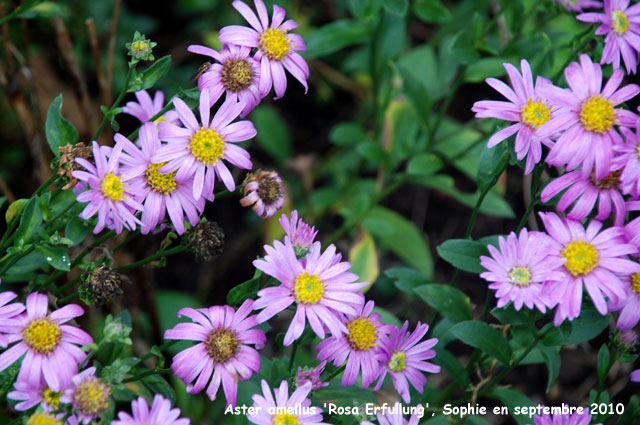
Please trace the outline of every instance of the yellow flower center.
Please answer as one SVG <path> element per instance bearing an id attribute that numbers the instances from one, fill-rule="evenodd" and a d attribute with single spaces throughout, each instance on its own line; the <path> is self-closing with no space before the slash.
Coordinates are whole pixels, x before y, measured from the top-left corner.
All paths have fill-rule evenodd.
<path id="1" fill-rule="evenodd" d="M 525 124 L 531 128 L 535 130 L 545 123 L 550 119 L 550 114 L 551 108 L 544 103 L 540 101 L 534 102 L 533 103 L 529 97 L 526 104 L 522 107 L 521 114 L 521 121 Z"/>
<path id="2" fill-rule="evenodd" d="M 562 257 L 567 258 L 564 267 L 574 276 L 582 276 L 591 272 L 598 264 L 598 251 L 592 244 L 579 240 L 568 244 L 561 253 Z"/>
<path id="3" fill-rule="evenodd" d="M 367 319 L 363 318 L 357 318 L 346 324 L 348 332 L 347 339 L 351 347 L 356 350 L 365 351 L 375 346 L 375 342 L 377 338 L 377 327 Z"/>
<path id="4" fill-rule="evenodd" d="M 189 147 L 195 158 L 201 162 L 208 165 L 215 165 L 219 159 L 223 158 L 224 154 L 223 151 L 225 143 L 219 133 L 214 129 L 209 129 L 201 128 L 191 137 Z"/>
<path id="5" fill-rule="evenodd" d="M 401 371 L 405 369 L 405 353 L 403 352 L 396 352 L 392 355 L 391 359 L 388 364 L 388 367 L 391 371 L 396 372 Z"/>
<path id="6" fill-rule="evenodd" d="M 123 184 L 118 176 L 116 176 L 112 173 L 108 173 L 104 178 L 100 186 L 102 194 L 113 201 L 121 201 L 127 198 L 127 197 L 123 195 Z"/>
<path id="7" fill-rule="evenodd" d="M 57 420 L 53 414 L 44 412 L 37 412 L 30 416 L 25 425 L 62 425 L 61 421 Z"/>
<path id="8" fill-rule="evenodd" d="M 628 29 L 629 23 L 627 17 L 620 11 L 616 11 L 612 13 L 612 24 L 611 24 L 613 32 L 620 36 L 624 35 Z"/>
<path id="9" fill-rule="evenodd" d="M 595 173 L 593 170 L 590 176 L 590 183 L 597 188 L 601 190 L 610 190 L 614 189 L 618 186 L 620 181 L 620 177 L 622 170 L 616 170 L 611 173 L 607 176 L 599 180 L 595 180 Z"/>
<path id="10" fill-rule="evenodd" d="M 51 353 L 56 347 L 60 341 L 62 336 L 62 332 L 57 324 L 47 319 L 37 319 L 32 321 L 31 321 L 23 331 L 23 335 L 24 341 L 30 348 L 38 353 L 45 354 Z"/>
<path id="11" fill-rule="evenodd" d="M 144 175 L 148 185 L 153 191 L 165 195 L 167 195 L 173 192 L 177 188 L 177 183 L 174 178 L 177 172 L 177 171 L 167 174 L 162 174 L 157 170 L 166 164 L 166 162 L 162 163 L 154 164 L 149 164 Z"/>
<path id="12" fill-rule="evenodd" d="M 310 304 L 317 304 L 323 297 L 325 293 L 324 287 L 321 280 L 319 279 L 318 275 L 309 275 L 307 271 L 303 271 L 296 279 L 294 287 L 294 293 L 297 303 Z"/>
<path id="13" fill-rule="evenodd" d="M 107 384 L 96 378 L 92 379 L 89 379 L 79 384 L 76 388 L 74 394 L 74 403 L 79 411 L 87 415 L 98 415 L 105 411 L 108 407 L 110 390 Z"/>
<path id="14" fill-rule="evenodd" d="M 205 342 L 205 346 L 208 354 L 214 361 L 217 364 L 223 363 L 235 355 L 238 350 L 239 343 L 235 331 L 224 328 L 223 328 L 212 331 Z"/>
<path id="15" fill-rule="evenodd" d="M 60 392 L 56 392 L 50 389 L 51 388 L 47 388 L 42 391 L 42 398 L 44 402 L 45 403 L 50 406 L 55 410 L 58 409 L 58 405 L 59 407 L 61 393 Z"/>
<path id="16" fill-rule="evenodd" d="M 525 267 L 514 267 L 508 274 L 509 279 L 509 283 L 515 286 L 522 287 L 528 287 L 531 283 L 531 273 L 529 269 Z"/>
<path id="17" fill-rule="evenodd" d="M 586 130 L 602 134 L 608 132 L 613 127 L 615 120 L 615 111 L 610 100 L 605 99 L 598 95 L 595 95 L 586 100 L 583 104 L 580 111 L 579 116 L 580 121 Z"/>
<path id="18" fill-rule="evenodd" d="M 631 287 L 634 292 L 639 295 L 640 295 L 640 273 L 636 273 L 631 275 Z"/>
<path id="19" fill-rule="evenodd" d="M 132 50 L 135 52 L 140 52 L 146 50 L 147 46 L 145 43 L 139 41 L 132 43 Z"/>
<path id="20" fill-rule="evenodd" d="M 250 86 L 254 78 L 254 73 L 248 61 L 244 59 L 231 59 L 226 61 L 222 67 L 221 76 L 221 80 L 226 90 L 233 92 L 238 92 Z"/>
<path id="21" fill-rule="evenodd" d="M 287 54 L 290 47 L 290 42 L 286 37 L 287 31 L 273 28 L 269 28 L 260 35 L 259 46 L 260 50 L 271 60 L 282 60 Z"/>
<path id="22" fill-rule="evenodd" d="M 284 413 L 280 413 L 273 416 L 272 423 L 274 425 L 298 425 L 299 423 L 296 416 L 292 414 Z"/>

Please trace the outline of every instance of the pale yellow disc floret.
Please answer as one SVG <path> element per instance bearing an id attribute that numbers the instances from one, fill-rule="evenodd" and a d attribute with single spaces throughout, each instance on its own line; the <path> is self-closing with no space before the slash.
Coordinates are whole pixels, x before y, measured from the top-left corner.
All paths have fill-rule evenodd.
<path id="1" fill-rule="evenodd" d="M 319 275 L 310 275 L 307 271 L 303 271 L 295 280 L 293 294 L 297 302 L 297 303 L 308 304 L 317 304 L 323 297 L 325 293 L 324 286 L 318 276 Z"/>
<path id="2" fill-rule="evenodd" d="M 215 165 L 220 159 L 224 157 L 224 147 L 225 143 L 219 133 L 214 129 L 201 128 L 190 138 L 189 148 L 191 152 L 197 160 L 207 165 Z"/>
<path id="3" fill-rule="evenodd" d="M 377 327 L 367 319 L 360 317 L 351 321 L 346 325 L 348 333 L 347 334 L 347 339 L 351 347 L 356 350 L 363 351 L 368 350 L 376 345 L 375 342 L 377 338 Z"/>
<path id="4" fill-rule="evenodd" d="M 579 115 L 579 119 L 581 123 L 586 130 L 598 133 L 603 134 L 611 130 L 615 122 L 615 109 L 614 109 L 611 101 L 604 98 L 599 95 L 595 95 L 586 100 L 582 105 Z"/>
<path id="5" fill-rule="evenodd" d="M 598 265 L 598 252 L 594 245 L 584 241 L 580 240 L 568 243 L 560 255 L 566 259 L 564 266 L 574 277 L 587 275 L 589 273 Z"/>

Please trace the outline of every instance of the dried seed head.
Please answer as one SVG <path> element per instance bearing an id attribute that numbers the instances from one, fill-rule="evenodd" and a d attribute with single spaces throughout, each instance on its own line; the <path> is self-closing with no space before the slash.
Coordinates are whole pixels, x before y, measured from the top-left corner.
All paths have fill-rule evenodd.
<path id="1" fill-rule="evenodd" d="M 71 180 L 61 189 L 66 190 L 74 187 L 79 181 L 71 175 L 73 171 L 83 169 L 75 161 L 76 158 L 83 158 L 92 161 L 92 148 L 87 146 L 83 142 L 79 142 L 75 145 L 69 144 L 58 148 L 61 154 L 60 161 L 59 159 L 57 175 L 62 176 L 66 176 Z"/>
<path id="2" fill-rule="evenodd" d="M 120 287 L 123 280 L 120 274 L 110 268 L 101 265 L 99 268 L 93 270 L 89 275 L 88 281 L 86 285 L 89 293 L 91 301 L 97 305 L 102 305 L 110 300 L 123 294 L 122 290 Z"/>
<path id="3" fill-rule="evenodd" d="M 189 233 L 187 244 L 196 255 L 198 257 L 206 261 L 210 261 L 221 252 L 224 244 L 224 230 L 215 222 L 201 222 Z"/>

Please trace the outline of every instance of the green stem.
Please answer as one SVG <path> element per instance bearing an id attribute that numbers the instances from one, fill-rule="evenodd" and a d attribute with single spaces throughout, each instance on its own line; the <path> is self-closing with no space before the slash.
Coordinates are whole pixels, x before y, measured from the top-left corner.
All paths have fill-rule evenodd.
<path id="1" fill-rule="evenodd" d="M 158 374 L 167 374 L 171 372 L 171 368 L 166 368 L 162 369 L 158 369 L 150 370 L 134 376 L 127 378 L 122 381 L 122 383 L 128 383 L 137 381 L 146 377 Z"/>
<path id="2" fill-rule="evenodd" d="M 330 375 L 329 376 L 325 382 L 329 382 L 330 381 L 337 376 L 342 372 L 343 372 L 346 367 L 346 364 L 344 364 L 339 368 L 336 371 Z"/>
<path id="3" fill-rule="evenodd" d="M 132 367 L 131 365 L 131 369 L 135 368 L 151 357 L 152 357 L 156 355 L 151 352 L 149 352 L 138 360 Z M 163 351 L 167 349 L 175 344 L 179 342 L 179 340 L 167 340 L 164 344 L 158 347 L 159 351 Z"/>
<path id="4" fill-rule="evenodd" d="M 298 339 L 296 339 L 293 344 L 289 362 L 289 373 L 291 373 L 293 368 L 296 354 L 298 346 Z"/>
<path id="5" fill-rule="evenodd" d="M 128 85 L 132 75 L 135 69 L 135 64 L 129 64 L 129 69 L 125 81 L 123 88 L 120 93 L 118 97 L 115 101 L 111 107 L 109 111 L 110 112 L 117 107 L 124 97 L 127 92 Z M 96 132 L 91 140 L 95 141 L 103 130 L 107 123 L 111 113 L 106 113 L 101 123 Z"/>
<path id="6" fill-rule="evenodd" d="M 181 245 L 165 251 L 160 251 L 146 258 L 131 264 L 121 266 L 113 269 L 114 270 L 121 271 L 139 267 L 147 264 L 153 261 L 160 259 L 164 257 L 182 252 L 187 248 Z"/>
<path id="7" fill-rule="evenodd" d="M 22 5 L 18 7 L 10 13 L 0 19 L 0 24 L 7 22 L 15 17 L 19 14 L 25 9 L 36 5 L 42 1 L 34 0 L 30 0 L 32 1 L 27 1 Z"/>
<path id="8" fill-rule="evenodd" d="M 18 261 L 22 258 L 29 254 L 35 249 L 33 244 L 29 248 L 20 253 L 16 253 L 14 256 L 10 257 L 5 265 L 0 269 L 0 277 L 4 275 L 7 270 Z"/>
<path id="9" fill-rule="evenodd" d="M 70 301 L 74 299 L 77 299 L 79 294 L 78 291 L 74 292 L 74 293 L 64 297 L 58 299 L 57 301 L 57 305 L 63 305 Z"/>
<path id="10" fill-rule="evenodd" d="M 130 233 L 125 239 L 114 248 L 111 251 L 112 254 L 116 252 L 120 249 L 128 244 L 132 240 L 140 234 L 140 228 L 139 228 L 134 232 Z"/>
<path id="11" fill-rule="evenodd" d="M 519 233 L 520 231 L 525 225 L 528 219 L 534 208 L 538 205 L 540 181 L 543 167 L 538 163 L 534 171 L 531 194 L 532 198 L 518 226 L 516 233 Z"/>

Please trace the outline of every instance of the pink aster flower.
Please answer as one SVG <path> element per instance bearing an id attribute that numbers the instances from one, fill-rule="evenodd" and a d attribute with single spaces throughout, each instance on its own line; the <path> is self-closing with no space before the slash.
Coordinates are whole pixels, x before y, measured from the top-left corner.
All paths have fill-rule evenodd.
<path id="1" fill-rule="evenodd" d="M 602 2 L 594 0 L 553 0 L 563 5 L 567 10 L 577 12 L 581 12 L 586 9 L 595 8 L 602 8 Z"/>
<path id="2" fill-rule="evenodd" d="M 586 176 L 579 170 L 568 172 L 550 182 L 541 193 L 541 201 L 548 202 L 555 196 L 565 190 L 557 205 L 557 210 L 562 213 L 572 204 L 574 205 L 567 215 L 570 219 L 581 220 L 587 217 L 598 202 L 598 210 L 595 219 L 601 221 L 606 220 L 614 212 L 616 226 L 621 226 L 625 219 L 626 211 L 625 202 L 620 189 L 620 181 L 621 169 L 610 169 L 610 173 L 604 178 L 596 180 L 593 174 Z"/>
<path id="3" fill-rule="evenodd" d="M 263 349 L 266 339 L 264 331 L 259 329 L 253 329 L 258 323 L 255 315 L 249 316 L 253 306 L 253 300 L 248 299 L 235 311 L 231 306 L 215 306 L 205 309 L 182 308 L 178 313 L 178 317 L 184 315 L 192 319 L 195 323 L 180 323 L 165 332 L 164 339 L 193 340 L 199 343 L 174 355 L 171 367 L 175 375 L 187 384 L 187 392 L 193 394 L 202 391 L 209 382 L 205 393 L 213 401 L 222 382 L 223 388 L 228 405 L 235 406 L 236 402 L 238 379 L 247 380 L 260 369 L 260 357 L 256 349 Z"/>
<path id="4" fill-rule="evenodd" d="M 176 173 L 162 174 L 157 170 L 165 164 L 152 162 L 151 158 L 161 149 L 162 145 L 158 137 L 158 132 L 153 123 L 145 123 L 140 130 L 140 148 L 119 134 L 115 135 L 117 142 L 123 144 L 124 152 L 121 158 L 124 171 L 130 170 L 139 176 L 135 179 L 136 184 L 145 188 L 144 195 L 137 200 L 145 206 L 141 218 L 141 231 L 144 235 L 151 231 L 164 220 L 165 216 L 168 214 L 178 235 L 184 233 L 184 222 L 185 214 L 193 227 L 197 224 L 205 206 L 205 197 L 195 200 L 192 193 L 193 178 L 178 181 L 175 177 Z M 210 194 L 211 200 L 214 194 Z"/>
<path id="5" fill-rule="evenodd" d="M 638 251 L 640 251 L 640 217 L 636 217 L 636 218 L 627 223 L 624 227 L 624 233 L 625 241 L 635 246 Z M 640 210 L 640 201 L 629 201 L 626 205 L 628 211 L 636 211 Z"/>
<path id="6" fill-rule="evenodd" d="M 15 409 L 21 411 L 27 410 L 37 405 L 41 405 L 45 412 L 49 412 L 57 410 L 60 402 L 60 397 L 67 388 L 63 387 L 58 391 L 54 391 L 47 386 L 42 378 L 40 384 L 33 386 L 25 381 L 15 381 L 14 386 L 15 390 L 8 393 L 6 398 L 20 402 L 15 405 Z"/>
<path id="7" fill-rule="evenodd" d="M 244 2 L 237 0 L 231 4 L 245 18 L 252 28 L 234 25 L 225 27 L 220 30 L 219 41 L 223 43 L 229 43 L 250 48 L 258 48 L 254 58 L 260 61 L 260 73 L 259 90 L 261 98 L 266 96 L 273 86 L 277 99 L 282 97 L 286 91 L 287 81 L 285 73 L 285 69 L 305 87 L 305 94 L 308 90 L 307 81 L 309 74 L 308 65 L 298 53 L 307 49 L 301 36 L 288 32 L 298 27 L 297 23 L 291 19 L 284 22 L 286 11 L 277 5 L 273 5 L 273 14 L 270 25 L 267 10 L 263 0 L 253 0 L 258 16 Z"/>
<path id="8" fill-rule="evenodd" d="M 95 165 L 83 158 L 75 158 L 76 162 L 88 171 L 73 171 L 72 176 L 87 184 L 87 190 L 81 193 L 77 197 L 78 202 L 88 202 L 87 207 L 79 214 L 80 218 L 88 219 L 98 213 L 98 220 L 93 232 L 98 233 L 103 230 L 105 226 L 120 233 L 124 227 L 130 230 L 135 230 L 137 224 L 142 224 L 133 214 L 137 211 L 143 211 L 143 206 L 134 198 L 144 193 L 144 189 L 131 181 L 138 175 L 121 173 L 119 169 L 120 163 L 120 156 L 123 147 L 123 143 L 117 143 L 113 149 L 101 147 L 94 140 L 93 145 L 93 154 Z M 109 153 L 108 162 L 105 154 Z"/>
<path id="9" fill-rule="evenodd" d="M 633 126 L 638 117 L 633 113 L 615 106 L 633 97 L 640 92 L 640 87 L 632 83 L 618 89 L 625 73 L 619 69 L 614 70 L 606 85 L 602 89 L 602 71 L 599 64 L 593 64 L 588 55 L 580 54 L 580 64 L 573 62 L 565 69 L 564 76 L 571 89 L 561 89 L 550 84 L 540 87 L 540 93 L 554 104 L 564 108 L 538 129 L 539 137 L 550 137 L 559 134 L 546 159 L 549 164 L 556 166 L 566 165 L 567 170 L 571 171 L 581 166 L 583 174 L 587 176 L 595 169 L 595 179 L 601 179 L 607 176 L 610 172 L 614 146 L 623 142 L 614 125 Z"/>
<path id="10" fill-rule="evenodd" d="M 147 122 L 161 111 L 164 105 L 164 95 L 162 91 L 156 91 L 153 100 L 146 90 L 142 90 L 134 93 L 138 101 L 138 102 L 129 101 L 122 109 L 124 113 L 135 117 L 143 123 Z M 159 118 L 155 120 L 156 123 L 164 120 L 172 123 L 177 121 L 178 117 L 175 111 L 168 111 Z"/>
<path id="11" fill-rule="evenodd" d="M 542 153 L 542 145 L 551 146 L 553 142 L 546 136 L 542 138 L 539 134 L 538 129 L 556 114 L 544 96 L 540 95 L 539 88 L 551 82 L 538 76 L 534 85 L 531 69 L 527 61 L 523 59 L 521 62 L 522 76 L 514 66 L 508 63 L 503 64 L 509 76 L 513 89 L 501 81 L 493 78 L 487 78 L 487 83 L 505 97 L 509 101 L 479 101 L 473 105 L 472 110 L 477 118 L 495 118 L 516 123 L 497 132 L 489 139 L 487 147 L 491 148 L 516 133 L 515 144 L 515 150 L 518 161 L 526 157 L 525 174 L 529 174 L 541 159 Z"/>
<path id="12" fill-rule="evenodd" d="M 171 409 L 171 401 L 158 394 L 154 396 L 151 408 L 150 409 L 147 402 L 144 397 L 140 397 L 136 400 L 132 400 L 132 410 L 133 416 L 127 413 L 122 411 L 118 413 L 118 419 L 113 421 L 111 425 L 190 425 L 190 420 L 186 418 L 179 418 L 181 412 L 179 408 Z"/>
<path id="13" fill-rule="evenodd" d="M 190 52 L 208 56 L 218 62 L 211 65 L 198 79 L 198 86 L 201 91 L 206 89 L 210 89 L 210 102 L 212 107 L 226 91 L 226 99 L 245 102 L 245 107 L 239 116 L 243 118 L 260 103 L 262 97 L 259 91 L 259 84 L 260 66 L 259 62 L 250 56 L 252 50 L 248 47 L 225 44 L 219 52 L 207 47 L 198 45 L 191 45 L 186 49 Z"/>
<path id="14" fill-rule="evenodd" d="M 637 369 L 630 374 L 630 380 L 634 382 L 640 382 L 640 369 Z"/>
<path id="15" fill-rule="evenodd" d="M 512 231 L 506 239 L 499 237 L 499 250 L 491 244 L 487 247 L 492 257 L 480 256 L 481 265 L 489 271 L 479 274 L 482 278 L 490 282 L 489 289 L 496 289 L 497 306 L 501 308 L 513 301 L 515 310 L 520 310 L 524 304 L 528 309 L 534 309 L 534 306 L 544 313 L 548 302 L 543 287 L 544 282 L 550 280 L 558 280 L 564 276 L 556 270 L 564 263 L 563 259 L 548 255 L 548 245 L 552 242 L 546 234 L 539 232 L 529 232 L 523 228 L 518 236 Z"/>
<path id="16" fill-rule="evenodd" d="M 304 256 L 308 252 L 312 245 L 318 232 L 314 226 L 310 226 L 300 218 L 299 219 L 297 210 L 293 210 L 290 215 L 290 219 L 284 214 L 278 219 L 287 236 L 290 240 L 298 257 Z"/>
<path id="17" fill-rule="evenodd" d="M 72 378 L 72 385 L 64 393 L 60 398 L 61 403 L 72 404 L 78 420 L 84 424 L 87 424 L 107 410 L 109 403 L 111 394 L 109 385 L 95 375 L 96 367 L 89 367 Z"/>
<path id="18" fill-rule="evenodd" d="M 365 299 L 359 289 L 369 284 L 365 282 L 356 283 L 358 276 L 347 271 L 352 267 L 348 262 L 340 262 L 336 253 L 336 247 L 332 244 L 321 254 L 321 243 L 315 242 L 305 259 L 304 264 L 298 260 L 290 240 L 285 237 L 285 244 L 274 240 L 274 247 L 265 245 L 266 257 L 252 262 L 256 268 L 273 277 L 282 283 L 280 286 L 266 288 L 258 291 L 258 299 L 254 304 L 254 309 L 265 309 L 257 315 L 258 322 L 262 323 L 293 304 L 297 304 L 295 315 L 284 337 L 284 346 L 289 345 L 302 335 L 307 319 L 315 334 L 323 340 L 325 334 L 325 325 L 333 336 L 338 336 L 348 331 L 341 318 L 341 314 L 356 315 Z"/>
<path id="19" fill-rule="evenodd" d="M 22 362 L 18 377 L 18 381 L 26 382 L 29 386 L 38 386 L 43 378 L 49 388 L 56 392 L 67 386 L 78 369 L 78 363 L 86 358 L 86 353 L 77 347 L 94 343 L 92 337 L 84 331 L 76 327 L 63 324 L 74 318 L 82 315 L 84 311 L 80 306 L 73 304 L 67 305 L 49 314 L 48 309 L 47 295 L 34 292 L 26 298 L 26 312 L 13 320 L 6 320 L 3 326 L 7 331 L 8 337 L 12 342 L 20 341 L 0 355 L 0 371 L 4 370 L 27 353 Z"/>
<path id="20" fill-rule="evenodd" d="M 295 382 L 296 388 L 304 385 L 311 382 L 311 389 L 314 390 L 324 387 L 328 386 L 330 382 L 321 382 L 321 374 L 323 373 L 325 366 L 327 362 L 323 360 L 317 367 L 313 369 L 307 368 L 298 368 L 295 378 Z"/>
<path id="21" fill-rule="evenodd" d="M 14 319 L 26 309 L 23 303 L 15 303 L 7 304 L 18 296 L 9 290 L 4 292 L 0 293 L 0 347 L 5 348 L 13 341 L 7 334 L 6 336 L 2 325 L 5 321 Z"/>
<path id="22" fill-rule="evenodd" d="M 607 64 L 611 63 L 615 69 L 620 68 L 620 56 L 622 56 L 627 72 L 635 74 L 640 48 L 640 6 L 636 5 L 629 7 L 629 0 L 604 0 L 604 13 L 582 13 L 576 17 L 579 21 L 602 24 L 596 29 L 596 35 L 606 35 L 604 49 L 602 53 L 601 64 Z"/>
<path id="23" fill-rule="evenodd" d="M 548 415 L 550 414 L 537 415 L 533 418 L 536 425 L 590 425 L 592 416 L 588 412 L 586 413 L 560 414 Z M 592 424 L 595 425 L 603 425 L 600 423 L 598 424 Z"/>
<path id="24" fill-rule="evenodd" d="M 284 206 L 285 198 L 285 193 L 283 181 L 275 171 L 261 171 L 255 174 L 250 173 L 245 180 L 244 193 L 245 196 L 239 201 L 243 207 L 252 206 L 253 211 L 259 216 L 266 219 L 271 217 Z"/>
<path id="25" fill-rule="evenodd" d="M 362 388 L 368 387 L 380 374 L 380 354 L 378 348 L 392 328 L 380 321 L 380 315 L 372 312 L 374 305 L 371 299 L 354 314 L 345 316 L 344 323 L 348 331 L 344 334 L 325 339 L 317 345 L 318 360 L 331 360 L 335 366 L 341 366 L 346 360 L 346 368 L 341 382 L 341 386 L 350 386 L 354 384 L 362 370 Z"/>
<path id="26" fill-rule="evenodd" d="M 247 418 L 250 422 L 260 425 L 289 424 L 299 424 L 303 425 L 312 424 L 316 424 L 331 425 L 322 422 L 322 409 L 311 405 L 311 400 L 307 398 L 312 386 L 308 383 L 298 388 L 289 397 L 289 391 L 287 381 L 283 380 L 280 386 L 272 391 L 267 383 L 263 378 L 261 384 L 263 395 L 257 394 L 253 395 L 253 405 L 255 411 L 247 414 Z"/>
<path id="27" fill-rule="evenodd" d="M 383 407 L 382 412 L 376 413 L 377 420 L 379 425 L 417 425 L 420 421 L 420 416 L 417 414 L 411 414 L 408 420 L 404 417 L 403 410 L 409 407 L 404 407 L 397 401 L 394 405 L 386 408 Z M 360 425 L 374 425 L 371 421 L 362 421 Z"/>
<path id="28" fill-rule="evenodd" d="M 558 326 L 566 319 L 572 320 L 579 316 L 582 302 L 583 284 L 586 289 L 597 310 L 604 315 L 608 312 L 605 296 L 614 301 L 626 297 L 625 286 L 620 277 L 640 272 L 640 265 L 628 259 L 627 255 L 636 253 L 637 249 L 624 241 L 622 228 L 615 226 L 601 231 L 602 223 L 595 220 L 591 221 L 586 230 L 580 222 L 570 219 L 560 219 L 555 213 L 539 213 L 547 232 L 555 240 L 548 248 L 549 256 L 559 257 L 566 260 L 560 271 L 564 276 L 560 281 L 549 282 L 545 285 L 550 301 L 549 307 L 558 306 L 553 323 Z"/>
<path id="29" fill-rule="evenodd" d="M 625 141 L 623 144 L 614 145 L 615 156 L 613 160 L 613 169 L 621 169 L 620 176 L 620 188 L 624 194 L 630 194 L 635 198 L 640 198 L 640 158 L 639 154 L 640 150 L 640 122 L 636 122 L 636 133 L 625 127 L 621 127 L 620 131 L 624 137 Z"/>
<path id="30" fill-rule="evenodd" d="M 615 300 L 609 303 L 610 310 L 619 310 L 620 312 L 616 325 L 617 328 L 624 331 L 634 328 L 640 321 L 640 273 L 634 273 L 624 279 L 626 287 L 625 287 L 627 296 L 619 300 Z"/>
<path id="31" fill-rule="evenodd" d="M 205 90 L 200 93 L 199 105 L 201 124 L 197 121 L 195 115 L 181 99 L 175 97 L 173 102 L 181 121 L 186 128 L 166 122 L 158 123 L 160 139 L 169 142 L 151 158 L 154 163 L 169 162 L 158 170 L 162 173 L 171 173 L 176 171 L 175 180 L 183 180 L 194 176 L 193 197 L 198 200 L 201 196 L 211 199 L 216 175 L 231 193 L 235 190 L 235 182 L 223 159 L 242 169 L 251 169 L 252 165 L 249 154 L 246 150 L 235 145 L 235 143 L 253 138 L 257 133 L 251 121 L 232 122 L 244 108 L 243 102 L 228 101 L 223 104 L 210 122 L 210 102 L 209 90 Z"/>
<path id="32" fill-rule="evenodd" d="M 375 390 L 379 390 L 388 372 L 396 390 L 406 403 L 410 402 L 409 382 L 421 395 L 427 380 L 423 372 L 440 373 L 441 367 L 426 361 L 435 357 L 436 353 L 432 348 L 437 344 L 438 338 L 433 338 L 420 342 L 428 330 L 429 326 L 419 322 L 413 332 L 407 332 L 408 326 L 408 321 L 405 322 L 400 330 L 395 325 L 391 329 L 391 338 L 383 338 L 380 342 L 380 348 L 382 355 L 382 369 Z"/>

